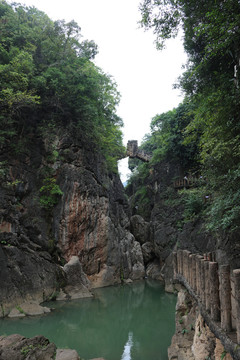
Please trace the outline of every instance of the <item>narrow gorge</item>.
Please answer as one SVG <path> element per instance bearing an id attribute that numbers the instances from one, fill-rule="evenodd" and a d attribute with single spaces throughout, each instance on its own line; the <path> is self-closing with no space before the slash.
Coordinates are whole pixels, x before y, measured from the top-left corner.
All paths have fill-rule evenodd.
<path id="1" fill-rule="evenodd" d="M 155 32 L 157 49 L 162 49 L 165 42 L 182 30 L 188 61 L 175 87 L 182 90 L 185 97 L 174 109 L 154 115 L 150 123 L 150 130 L 139 147 L 137 140 L 130 139 L 126 148 L 123 143 L 123 121 L 116 112 L 121 98 L 115 80 L 95 64 L 98 48 L 94 41 L 83 39 L 80 26 L 74 21 L 52 20 L 43 12 L 35 8 L 2 0 L 0 8 L 0 322 L 52 316 L 51 307 L 45 306 L 47 302 L 74 304 L 76 299 L 99 299 L 96 306 L 86 302 L 86 308 L 95 309 L 101 319 L 100 308 L 114 309 L 114 316 L 110 320 L 117 328 L 127 330 L 117 345 L 118 335 L 109 337 L 118 349 L 117 360 L 136 360 L 131 353 L 134 335 L 127 325 L 135 323 L 139 338 L 144 338 L 150 327 L 153 338 L 162 337 L 164 329 L 154 331 L 153 323 L 161 322 L 159 304 L 146 301 L 144 290 L 148 291 L 151 301 L 164 285 L 163 310 L 168 300 L 174 307 L 176 294 L 175 332 L 167 353 L 153 353 L 151 337 L 145 349 L 137 340 L 135 348 L 150 360 L 164 359 L 175 360 L 240 360 L 240 245 L 239 241 L 240 217 L 240 153 L 239 22 L 240 6 L 237 0 L 201 3 L 187 0 L 143 1 L 139 5 L 142 27 Z M 59 348 L 43 334 L 30 338 L 15 333 L 7 336 L 3 331 L 0 335 L 0 360 L 79 360 L 81 355 L 76 350 Z M 100 289 L 119 285 L 120 321 L 113 294 L 108 301 L 102 294 Z M 118 162 L 127 157 L 131 175 L 123 186 L 118 169 Z M 145 314 L 156 311 L 156 320 L 140 317 L 142 308 Z M 123 321 L 126 310 L 130 308 L 134 312 Z M 165 100 L 159 94 L 159 110 Z M 137 117 L 134 122 L 135 130 L 139 124 Z M 171 317 L 166 313 L 165 326 Z M 73 321 L 68 328 L 76 329 Z M 94 338 L 91 328 L 90 339 Z"/>

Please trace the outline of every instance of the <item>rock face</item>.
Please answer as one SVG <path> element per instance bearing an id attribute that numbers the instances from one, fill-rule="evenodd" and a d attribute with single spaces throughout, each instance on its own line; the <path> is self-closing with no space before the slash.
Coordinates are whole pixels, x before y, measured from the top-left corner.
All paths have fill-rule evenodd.
<path id="1" fill-rule="evenodd" d="M 191 349 L 193 341 L 195 329 L 196 310 L 196 306 L 192 300 L 184 290 L 178 292 L 178 298 L 176 306 L 176 331 L 172 339 L 171 345 L 168 350 L 168 356 L 169 360 L 195 360 L 194 356 Z"/>
<path id="2" fill-rule="evenodd" d="M 56 349 L 56 345 L 49 342 L 49 340 L 42 336 L 36 336 L 32 338 L 26 338 L 18 334 L 14 334 L 6 337 L 0 335 L 0 359 L 3 360 L 67 360 L 81 360 L 78 354 L 75 350 L 67 349 Z"/>
<path id="3" fill-rule="evenodd" d="M 41 302 L 55 296 L 63 287 L 70 297 L 79 296 L 79 285 L 71 283 L 72 277 L 68 275 L 68 267 L 62 268 L 63 264 L 71 260 L 74 255 L 80 261 L 82 285 L 88 290 L 86 284 L 86 274 L 93 287 L 111 285 L 125 279 L 139 279 L 145 275 L 141 246 L 129 231 L 130 227 L 128 201 L 124 194 L 124 188 L 117 174 L 109 174 L 103 157 L 88 144 L 74 141 L 72 137 L 67 134 L 53 134 L 51 139 L 43 139 L 35 134 L 30 136 L 28 140 L 28 149 L 16 155 L 7 148 L 1 149 L 0 164 L 7 164 L 0 173 L 0 261 L 1 265 L 0 280 L 0 316 L 6 315 L 15 306 L 25 302 L 34 301 Z M 56 183 L 63 193 L 57 197 L 46 189 L 45 208 L 40 206 L 44 181 L 51 186 Z M 66 290 L 67 285 L 73 288 Z"/>
<path id="4" fill-rule="evenodd" d="M 0 337 L 0 359 L 3 360 L 51 360 L 55 359 L 56 350 L 56 346 L 47 339 L 42 336 L 37 336 L 33 338 L 28 339 L 20 335 L 15 334 L 7 337 Z"/>
<path id="5" fill-rule="evenodd" d="M 30 240 L 27 244 L 26 241 L 22 243 L 22 237 L 15 234 L 8 234 L 0 233 L 1 242 L 3 242 L 0 247 L 0 261 L 1 265 L 0 278 L 0 284 L 1 288 L 0 295 L 0 302 L 1 306 L 0 313 L 0 317 L 6 315 L 12 308 L 25 302 L 29 302 L 33 300 L 38 301 L 39 303 L 52 296 L 52 295 L 56 290 L 56 284 L 63 279 L 62 271 L 53 261 L 49 253 L 46 251 L 39 247 L 34 248 L 34 244 Z"/>
<path id="6" fill-rule="evenodd" d="M 59 143 L 59 152 L 63 153 L 67 150 L 72 162 L 65 163 L 59 170 L 58 177 L 61 188 L 64 194 L 60 203 L 56 210 L 54 218 L 54 234 L 58 245 L 67 261 L 72 256 L 78 256 L 84 272 L 87 274 L 93 286 L 105 286 L 120 282 L 122 274 L 128 278 L 140 278 L 144 276 L 143 257 L 129 231 L 129 222 L 128 203 L 124 195 L 123 185 L 117 175 L 113 175 L 109 178 L 100 155 L 92 153 L 92 149 L 84 149 L 71 145 L 70 139 L 65 137 Z"/>
<path id="7" fill-rule="evenodd" d="M 144 219 L 139 215 L 133 215 L 130 220 L 130 228 L 131 232 L 135 237 L 135 238 L 141 245 L 145 243 L 150 241 L 150 226 L 149 222 L 144 221 Z"/>
<path id="8" fill-rule="evenodd" d="M 222 345 L 210 330 L 203 318 L 200 314 L 196 303 L 188 293 L 183 288 L 179 290 L 176 308 L 176 331 L 172 339 L 171 345 L 168 349 L 168 354 L 169 360 L 204 360 L 209 359 L 222 360 L 222 359 L 231 360 L 232 358 L 230 354 L 226 354 Z"/>

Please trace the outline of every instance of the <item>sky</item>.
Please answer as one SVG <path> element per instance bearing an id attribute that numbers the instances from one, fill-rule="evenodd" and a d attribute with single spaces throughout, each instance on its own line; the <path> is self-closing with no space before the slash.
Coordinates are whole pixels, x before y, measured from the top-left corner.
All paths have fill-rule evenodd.
<path id="1" fill-rule="evenodd" d="M 154 116 L 173 109 L 183 100 L 180 90 L 174 90 L 173 85 L 182 71 L 182 65 L 187 61 L 180 38 L 168 40 L 166 49 L 162 51 L 156 50 L 154 43 L 154 35 L 141 29 L 138 23 L 141 17 L 139 9 L 140 0 L 37 0 L 19 0 L 28 6 L 33 6 L 43 11 L 53 20 L 64 19 L 68 21 L 74 19 L 80 26 L 83 39 L 94 40 L 98 47 L 99 52 L 94 61 L 104 72 L 111 75 L 118 85 L 118 89 L 121 94 L 121 100 L 117 112 L 124 122 L 123 132 L 124 136 L 123 140 L 125 147 L 128 140 L 138 140 L 139 146 L 145 134 L 150 132 L 149 124 Z M 127 158 L 119 162 L 119 171 L 121 175 L 122 182 L 125 182 L 130 172 L 127 168 Z"/>

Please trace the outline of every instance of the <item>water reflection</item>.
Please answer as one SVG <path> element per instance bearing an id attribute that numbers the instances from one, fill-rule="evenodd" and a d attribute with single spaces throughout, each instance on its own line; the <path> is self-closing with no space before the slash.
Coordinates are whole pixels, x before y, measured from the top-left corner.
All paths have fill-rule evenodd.
<path id="1" fill-rule="evenodd" d="M 125 346 L 124 345 L 124 350 L 123 354 L 121 358 L 121 360 L 131 360 L 131 349 L 133 345 L 133 339 L 132 341 L 133 334 L 130 332 L 128 336 L 128 340 Z"/>
<path id="2" fill-rule="evenodd" d="M 167 360 L 167 348 L 170 344 L 171 338 L 174 332 L 174 323 L 176 296 L 165 293 L 161 285 L 154 281 L 143 281 L 128 285 L 110 287 L 95 290 L 95 298 L 79 300 L 68 302 L 50 303 L 50 307 L 55 307 L 55 311 L 43 317 L 17 319 L 4 319 L 0 321 L 0 334 L 20 333 L 25 336 L 31 336 L 42 334 L 57 344 L 58 347 L 75 348 L 84 359 L 90 359 L 96 357 L 102 357 L 108 360 Z"/>

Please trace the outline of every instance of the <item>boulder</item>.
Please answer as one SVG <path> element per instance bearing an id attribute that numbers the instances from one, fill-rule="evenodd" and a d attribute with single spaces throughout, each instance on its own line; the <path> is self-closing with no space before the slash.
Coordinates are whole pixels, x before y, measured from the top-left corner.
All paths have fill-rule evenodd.
<path id="1" fill-rule="evenodd" d="M 66 276 L 67 285 L 76 286 L 80 285 L 84 285 L 86 288 L 90 288 L 90 283 L 85 273 L 83 272 L 81 264 L 79 260 L 78 256 L 72 256 L 68 263 L 63 267 L 64 272 Z"/>
<path id="2" fill-rule="evenodd" d="M 139 244 L 143 244 L 148 241 L 149 241 L 150 237 L 150 227 L 149 223 L 144 220 L 140 215 L 135 215 L 131 217 L 130 222 L 130 230 L 131 232 L 134 236 L 137 241 L 141 243 Z"/>
<path id="3" fill-rule="evenodd" d="M 60 292 L 56 299 L 59 300 L 64 300 L 84 298 L 93 296 L 93 294 L 89 291 L 90 287 L 90 282 L 87 277 L 83 271 L 78 256 L 72 256 L 68 263 L 62 268 L 66 276 L 66 281 L 67 285 Z"/>
<path id="4" fill-rule="evenodd" d="M 45 313 L 47 313 L 51 312 L 51 309 L 47 307 L 44 307 L 35 302 L 26 302 L 19 305 L 12 309 L 8 315 L 8 317 L 12 317 L 10 318 L 17 317 L 23 317 L 27 315 L 31 316 L 42 315 Z"/>
<path id="5" fill-rule="evenodd" d="M 80 360 L 80 358 L 76 350 L 66 349 L 57 349 L 56 356 L 56 360 Z"/>
<path id="6" fill-rule="evenodd" d="M 13 318 L 20 317 L 24 317 L 26 316 L 25 313 L 21 312 L 16 308 L 13 308 L 8 315 L 8 317 Z"/>
<path id="7" fill-rule="evenodd" d="M 161 268 L 160 263 L 158 259 L 153 260 L 155 261 L 149 263 L 146 268 L 146 273 L 147 277 L 157 280 L 163 281 L 163 278 L 161 272 Z"/>
<path id="8" fill-rule="evenodd" d="M 150 261 L 154 259 L 155 256 L 154 251 L 154 247 L 152 243 L 151 242 L 147 242 L 142 245 L 142 252 L 145 265 L 146 264 L 150 262 Z"/>

